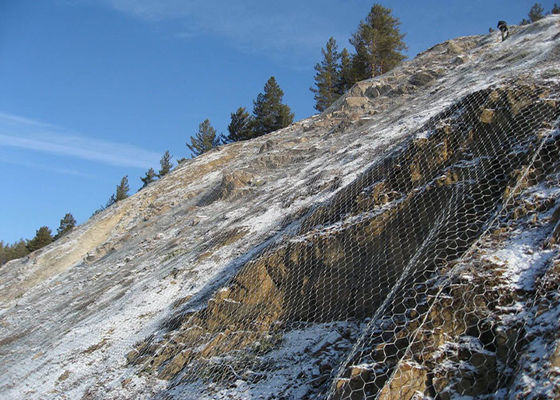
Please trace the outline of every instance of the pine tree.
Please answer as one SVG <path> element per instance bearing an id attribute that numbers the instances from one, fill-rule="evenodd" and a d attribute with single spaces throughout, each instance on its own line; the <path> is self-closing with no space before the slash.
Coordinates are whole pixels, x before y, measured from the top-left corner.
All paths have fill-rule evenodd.
<path id="1" fill-rule="evenodd" d="M 155 172 L 153 168 L 150 168 L 145 174 L 145 176 L 140 178 L 143 183 L 143 185 L 140 190 L 144 188 L 150 184 L 151 183 L 155 181 L 158 175 Z"/>
<path id="2" fill-rule="evenodd" d="M 225 138 L 224 142 L 228 143 L 240 141 L 249 139 L 253 137 L 252 127 L 253 123 L 253 119 L 246 110 L 245 107 L 239 107 L 235 113 L 231 113 L 231 121 L 228 126 L 228 130 L 229 134 Z"/>
<path id="3" fill-rule="evenodd" d="M 4 247 L 0 251 L 0 265 L 1 265 L 11 260 L 20 258 L 26 256 L 30 252 L 27 247 L 27 242 L 22 239 L 10 245 L 5 245 L 1 242 Z"/>
<path id="4" fill-rule="evenodd" d="M 527 20 L 529 19 L 524 18 L 520 21 L 519 25 L 527 25 L 531 23 L 531 21 Z"/>
<path id="5" fill-rule="evenodd" d="M 540 3 L 535 3 L 531 8 L 528 14 L 529 19 L 531 22 L 535 22 L 543 18 L 544 18 L 544 9 Z"/>
<path id="6" fill-rule="evenodd" d="M 170 155 L 169 151 L 166 151 L 160 160 L 160 165 L 161 167 L 157 176 L 160 178 L 169 173 L 173 166 L 172 162 L 171 161 L 172 156 Z M 143 185 L 146 186 L 147 184 Z M 152 181 L 148 182 L 149 183 Z"/>
<path id="7" fill-rule="evenodd" d="M 254 121 L 252 130 L 255 137 L 264 135 L 271 132 L 275 131 L 290 125 L 293 121 L 294 115 L 288 106 L 282 103 L 283 92 L 277 83 L 274 77 L 270 77 L 264 87 L 264 93 L 259 93 L 256 100 L 254 101 L 253 112 Z"/>
<path id="8" fill-rule="evenodd" d="M 551 11 L 551 14 L 560 14 L 560 6 L 558 6 L 555 2 L 554 5 Z"/>
<path id="9" fill-rule="evenodd" d="M 26 242 L 22 239 L 10 245 L 11 244 L 4 244 L 4 242 L 0 241 L 0 266 L 11 260 L 20 258 L 25 256 L 29 253 Z"/>
<path id="10" fill-rule="evenodd" d="M 352 65 L 352 58 L 348 50 L 345 47 L 340 54 L 340 69 L 338 75 L 337 89 L 337 93 L 341 95 L 345 93 L 353 86 L 356 81 L 354 77 Z"/>
<path id="11" fill-rule="evenodd" d="M 102 211 L 107 208 L 111 206 L 117 202 L 117 200 L 115 194 L 112 194 L 108 200 L 107 201 L 105 205 L 106 206 L 100 207 L 102 208 L 98 211 Z"/>
<path id="12" fill-rule="evenodd" d="M 68 213 L 60 220 L 60 224 L 57 230 L 57 234 L 55 235 L 54 240 L 56 240 L 72 230 L 76 225 L 76 221 L 72 214 Z"/>
<path id="13" fill-rule="evenodd" d="M 332 37 L 330 37 L 324 49 L 321 49 L 323 60 L 315 65 L 315 87 L 309 88 L 315 94 L 314 98 L 316 103 L 314 108 L 321 112 L 330 106 L 340 95 L 338 85 L 340 80 L 339 75 L 340 66 L 339 65 L 340 55 L 338 51 L 336 40 Z"/>
<path id="14" fill-rule="evenodd" d="M 21 238 L 18 242 L 14 243 L 11 247 L 11 253 L 10 255 L 11 259 L 15 259 L 23 257 L 29 254 L 29 250 L 27 248 L 26 242 L 22 239 Z"/>
<path id="15" fill-rule="evenodd" d="M 26 246 L 28 251 L 31 252 L 35 251 L 51 243 L 53 239 L 51 231 L 47 226 L 43 226 L 38 229 L 34 238 L 29 241 Z"/>
<path id="16" fill-rule="evenodd" d="M 220 139 L 217 135 L 216 130 L 212 126 L 208 118 L 201 123 L 199 125 L 198 131 L 193 138 L 191 136 L 191 144 L 186 144 L 195 157 L 204 153 L 220 145 Z"/>
<path id="17" fill-rule="evenodd" d="M 360 22 L 357 32 L 355 32 L 349 42 L 354 46 L 356 53 L 353 59 L 354 71 L 358 80 L 366 79 L 383 74 L 390 70 L 400 63 L 405 57 L 400 51 L 405 50 L 406 46 L 403 41 L 405 35 L 400 33 L 398 28 L 400 24 L 399 20 L 391 16 L 391 10 L 375 3 L 365 21 Z"/>
<path id="18" fill-rule="evenodd" d="M 124 176 L 121 180 L 120 184 L 118 185 L 117 185 L 116 189 L 115 202 L 117 202 L 125 199 L 129 197 L 129 193 L 128 195 L 129 189 L 128 176 Z"/>
<path id="19" fill-rule="evenodd" d="M 11 249 L 9 244 L 4 244 L 4 242 L 0 240 L 0 266 L 2 265 L 11 259 L 9 254 Z"/>

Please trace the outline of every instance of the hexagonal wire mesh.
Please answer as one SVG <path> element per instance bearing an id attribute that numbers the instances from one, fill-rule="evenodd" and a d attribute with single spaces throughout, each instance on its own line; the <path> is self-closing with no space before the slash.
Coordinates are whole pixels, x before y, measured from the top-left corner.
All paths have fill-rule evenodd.
<path id="1" fill-rule="evenodd" d="M 517 386 L 522 373 L 532 365 L 522 360 L 535 336 L 531 311 L 544 295 L 537 285 L 558 251 L 548 250 L 534 270 L 513 271 L 488 256 L 519 232 L 536 232 L 528 246 L 541 247 L 553 228 L 554 218 L 551 211 L 560 197 L 558 186 L 560 170 L 559 85 L 514 81 L 471 93 L 428 121 L 414 136 L 365 170 L 354 182 L 338 190 L 332 199 L 311 209 L 299 220 L 286 228 L 287 236 L 278 243 L 272 243 L 239 269 L 234 277 L 201 306 L 169 321 L 166 333 L 137 344 L 128 361 L 164 379 L 171 380 L 169 396 L 180 393 L 182 398 L 236 398 L 241 392 L 250 398 L 404 399 L 505 396 Z M 540 204 L 522 212 L 519 205 Z M 553 379 L 546 372 L 543 379 Z"/>

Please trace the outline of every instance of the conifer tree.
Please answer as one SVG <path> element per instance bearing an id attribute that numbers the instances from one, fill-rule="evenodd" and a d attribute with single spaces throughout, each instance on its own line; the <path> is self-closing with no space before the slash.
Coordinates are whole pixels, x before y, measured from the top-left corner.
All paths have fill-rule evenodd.
<path id="1" fill-rule="evenodd" d="M 4 244 L 4 242 L 0 240 L 0 266 L 12 259 L 10 256 L 10 252 L 11 248 L 9 244 Z"/>
<path id="2" fill-rule="evenodd" d="M 98 211 L 102 211 L 107 208 L 116 203 L 117 201 L 115 194 L 112 194 L 106 203 L 105 206 L 101 207 L 102 208 Z"/>
<path id="3" fill-rule="evenodd" d="M 348 91 L 352 87 L 356 81 L 354 77 L 352 65 L 352 58 L 348 50 L 345 47 L 340 54 L 340 69 L 338 75 L 337 89 L 337 93 L 341 95 Z"/>
<path id="4" fill-rule="evenodd" d="M 155 181 L 158 175 L 155 172 L 153 168 L 151 168 L 146 172 L 144 177 L 140 177 L 141 181 L 143 182 L 143 186 L 140 188 L 142 189 L 149 185 L 151 183 Z"/>
<path id="5" fill-rule="evenodd" d="M 60 220 L 60 224 L 57 230 L 57 234 L 55 235 L 54 240 L 56 240 L 72 230 L 76 225 L 76 221 L 72 214 L 68 213 Z"/>
<path id="6" fill-rule="evenodd" d="M 29 252 L 28 248 L 27 250 L 26 242 L 22 239 L 21 238 L 18 242 L 14 243 L 11 247 L 11 259 L 15 259 L 23 257 L 30 253 Z"/>
<path id="7" fill-rule="evenodd" d="M 353 59 L 354 71 L 358 80 L 366 79 L 383 74 L 390 70 L 400 63 L 406 57 L 400 52 L 406 49 L 406 44 L 402 41 L 405 35 L 400 33 L 399 29 L 400 21 L 396 18 L 392 17 L 391 10 L 378 4 L 374 4 L 369 13 L 365 21 L 361 21 L 357 30 L 350 39 L 350 43 L 354 46 L 356 53 Z"/>
<path id="8" fill-rule="evenodd" d="M 121 180 L 120 184 L 116 186 L 115 202 L 117 202 L 125 199 L 129 197 L 129 193 L 128 195 L 129 189 L 128 176 L 124 176 Z"/>
<path id="9" fill-rule="evenodd" d="M 551 11 L 551 14 L 560 14 L 560 5 L 559 7 L 557 3 L 554 3 L 554 5 Z"/>
<path id="10" fill-rule="evenodd" d="M 212 126 L 208 118 L 201 123 L 199 125 L 198 131 L 193 138 L 191 136 L 191 144 L 186 144 L 195 157 L 204 153 L 220 145 L 220 139 L 217 135 L 216 130 Z"/>
<path id="11" fill-rule="evenodd" d="M 235 113 L 231 113 L 231 121 L 228 126 L 228 130 L 229 134 L 226 136 L 224 141 L 227 143 L 235 142 L 249 139 L 253 137 L 252 127 L 253 123 L 253 119 L 246 110 L 245 107 L 239 107 Z"/>
<path id="12" fill-rule="evenodd" d="M 27 242 L 22 239 L 10 245 L 5 245 L 0 253 L 0 266 L 8 261 L 26 256 L 30 252 L 27 247 Z"/>
<path id="13" fill-rule="evenodd" d="M 315 65 L 315 87 L 309 88 L 315 94 L 314 98 L 316 103 L 314 108 L 321 112 L 330 106 L 341 94 L 339 89 L 340 80 L 339 73 L 340 67 L 339 65 L 340 55 L 338 51 L 336 40 L 332 37 L 330 37 L 324 49 L 321 49 L 323 60 Z"/>
<path id="14" fill-rule="evenodd" d="M 519 25 L 524 26 L 522 25 L 527 25 L 531 23 L 531 21 L 527 20 L 529 19 L 524 18 L 520 21 Z"/>
<path id="15" fill-rule="evenodd" d="M 164 176 L 168 173 L 169 173 L 173 166 L 172 162 L 171 161 L 172 156 L 170 155 L 169 151 L 166 151 L 160 160 L 160 167 L 161 167 L 157 176 L 160 178 Z M 144 188 L 147 184 L 145 182 Z M 141 178 L 143 182 L 145 181 Z M 146 175 L 148 175 L 149 171 L 148 172 Z M 152 181 L 148 182 L 149 183 Z"/>
<path id="16" fill-rule="evenodd" d="M 0 241 L 0 266 L 7 262 L 11 260 L 20 258 L 25 256 L 29 253 L 26 242 L 22 238 L 18 241 L 13 243 L 12 245 L 8 244 L 4 244 L 4 242 Z"/>
<path id="17" fill-rule="evenodd" d="M 27 244 L 27 251 L 31 252 L 35 251 L 51 243 L 53 239 L 51 231 L 47 226 L 43 226 L 38 229 L 34 238 L 30 240 Z"/>
<path id="18" fill-rule="evenodd" d="M 530 22 L 535 22 L 543 18 L 544 18 L 544 9 L 540 3 L 535 3 L 531 8 L 528 14 L 528 15 Z"/>
<path id="19" fill-rule="evenodd" d="M 264 87 L 264 92 L 259 94 L 254 102 L 253 111 L 254 122 L 252 131 L 255 138 L 285 127 L 289 125 L 293 122 L 294 115 L 288 106 L 282 103 L 282 98 L 284 94 L 273 76 L 267 82 Z"/>

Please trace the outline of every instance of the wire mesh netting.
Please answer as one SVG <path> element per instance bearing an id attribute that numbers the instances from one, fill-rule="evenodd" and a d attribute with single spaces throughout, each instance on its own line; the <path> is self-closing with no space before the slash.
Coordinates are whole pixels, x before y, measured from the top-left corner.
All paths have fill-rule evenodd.
<path id="1" fill-rule="evenodd" d="M 265 246 L 210 298 L 188 303 L 166 322 L 163 331 L 139 342 L 126 358 L 131 366 L 170 382 L 170 389 L 161 397 L 232 398 L 427 399 L 528 397 L 558 395 L 559 381 L 551 360 L 557 334 L 558 253 L 560 178 L 559 85 L 555 84 L 511 81 L 469 94 L 431 119 L 396 149 L 370 166 L 350 184 L 337 190 L 331 199 L 308 210 L 302 217 L 285 224 L 283 239 Z M 528 375 L 541 386 L 525 382 Z"/>

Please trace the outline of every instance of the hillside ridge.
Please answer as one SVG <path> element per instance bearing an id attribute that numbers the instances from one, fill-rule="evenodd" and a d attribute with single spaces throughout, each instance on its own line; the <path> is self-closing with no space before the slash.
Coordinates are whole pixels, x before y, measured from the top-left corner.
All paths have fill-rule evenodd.
<path id="1" fill-rule="evenodd" d="M 560 225 L 560 16 L 549 16 L 529 26 L 512 28 L 510 39 L 499 43 L 497 34 L 464 37 L 440 43 L 384 75 L 358 83 L 326 111 L 260 138 L 223 146 L 183 163 L 162 179 L 100 213 L 58 241 L 22 259 L 9 262 L 0 268 L 0 392 L 4 398 L 304 398 L 360 399 L 365 398 L 505 398 L 560 395 L 558 344 Z"/>

